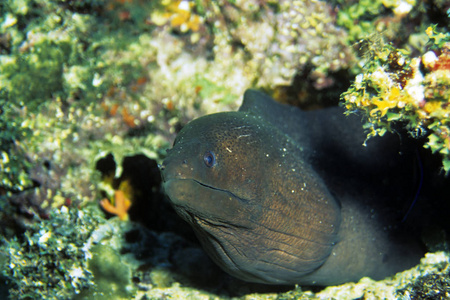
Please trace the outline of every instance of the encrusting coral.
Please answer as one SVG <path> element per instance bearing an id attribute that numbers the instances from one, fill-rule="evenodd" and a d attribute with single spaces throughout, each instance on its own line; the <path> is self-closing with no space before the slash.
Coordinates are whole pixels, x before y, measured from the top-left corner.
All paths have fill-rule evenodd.
<path id="1" fill-rule="evenodd" d="M 30 224 L 22 238 L 2 239 L 1 256 L 8 255 L 1 267 L 2 274 L 8 278 L 10 299 L 70 299 L 76 294 L 95 285 L 93 281 L 92 273 L 88 269 L 88 260 L 90 256 L 90 248 L 86 243 L 93 232 L 104 220 L 99 215 L 86 210 L 84 212 L 75 208 L 65 206 L 51 212 L 48 220 L 43 220 Z"/>
<path id="2" fill-rule="evenodd" d="M 429 38 L 429 50 L 421 56 L 411 58 L 408 51 L 396 48 L 389 44 L 383 45 L 372 45 L 372 52 L 365 67 L 366 71 L 358 75 L 349 90 L 342 94 L 343 106 L 351 113 L 362 110 L 367 120 L 365 127 L 369 130 L 368 137 L 382 135 L 387 131 L 393 131 L 393 123 L 402 121 L 411 134 L 416 137 L 427 136 L 429 141 L 424 146 L 434 152 L 439 153 L 442 157 L 443 170 L 448 174 L 450 168 L 450 34 L 439 32 L 433 27 L 429 27 L 426 31 Z"/>
<path id="3" fill-rule="evenodd" d="M 163 6 L 165 7 L 165 11 L 156 11 L 152 14 L 151 18 L 154 23 L 160 26 L 170 22 L 170 26 L 174 28 L 178 28 L 182 32 L 187 32 L 189 29 L 195 32 L 198 31 L 200 26 L 203 22 L 202 18 L 197 14 L 193 13 L 193 8 L 196 4 L 192 1 L 182 0 L 171 0 L 167 1 L 162 1 Z"/>
<path id="4" fill-rule="evenodd" d="M 103 209 L 112 214 L 116 215 L 122 220 L 128 220 L 128 213 L 127 213 L 131 205 L 131 201 L 126 197 L 124 192 L 120 190 L 116 190 L 114 194 L 114 200 L 110 201 L 109 199 L 105 198 L 100 201 L 100 205 L 101 205 Z"/>

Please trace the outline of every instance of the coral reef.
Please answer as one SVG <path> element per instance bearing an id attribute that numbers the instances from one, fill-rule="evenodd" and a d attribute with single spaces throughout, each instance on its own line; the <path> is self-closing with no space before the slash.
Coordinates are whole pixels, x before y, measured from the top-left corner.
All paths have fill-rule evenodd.
<path id="1" fill-rule="evenodd" d="M 333 0 L 337 15 L 337 24 L 347 29 L 350 40 L 356 42 L 363 40 L 372 35 L 378 35 L 385 41 L 391 42 L 397 47 L 417 50 L 421 51 L 426 41 L 426 37 L 422 33 L 425 28 L 432 24 L 436 24 L 443 28 L 448 26 L 448 10 L 450 7 L 449 3 L 445 1 L 435 1 L 397 0 L 354 1 L 349 1 Z"/>
<path id="2" fill-rule="evenodd" d="M 447 21 L 448 1 L 396 1 L 297 1 L 249 0 L 192 1 L 178 0 L 145 1 L 137 0 L 5 0 L 0 3 L 0 216 L 2 279 L 8 286 L 0 285 L 0 299 L 7 291 L 13 299 L 47 298 L 110 299 L 114 294 L 119 298 L 188 298 L 296 299 L 343 298 L 350 289 L 355 297 L 393 297 L 394 290 L 404 288 L 403 298 L 433 281 L 446 283 L 435 278 L 415 279 L 407 272 L 383 283 L 363 280 L 359 283 L 313 292 L 299 288 L 275 290 L 240 282 L 222 273 L 202 252 L 189 228 L 179 221 L 160 191 L 156 164 L 162 160 L 177 131 L 191 119 L 209 113 L 237 109 L 245 90 L 251 86 L 270 91 L 280 98 L 291 98 L 291 103 L 316 107 L 336 103 L 351 77 L 361 73 L 343 100 L 350 110 L 364 111 L 371 122 L 367 125 L 376 135 L 392 128 L 390 121 L 407 119 L 417 134 L 428 134 L 430 148 L 444 157 L 444 168 L 448 169 L 448 31 L 443 30 Z M 429 256 L 416 268 L 414 278 L 420 278 L 426 273 L 445 276 L 446 255 L 439 253 Z M 360 57 L 352 43 L 368 36 L 379 43 L 363 42 L 359 45 L 377 54 Z M 109 202 L 100 207 L 102 198 L 132 203 L 118 208 Z M 112 158 L 104 169 L 96 164 L 109 154 Z M 123 222 L 106 211 L 127 215 L 130 221 Z M 122 191 L 126 197 L 113 198 L 115 190 Z M 427 35 L 431 41 L 426 49 L 423 40 Z M 405 287 L 405 281 L 416 283 L 413 287 Z M 423 94 L 423 100 L 417 100 L 418 91 Z M 439 25 L 427 30 L 433 22 Z M 40 255 L 43 263 L 36 265 Z"/>
<path id="3" fill-rule="evenodd" d="M 58 207 L 67 199 L 80 204 L 96 197 L 96 187 L 91 183 L 97 177 L 92 168 L 74 166 L 92 166 L 98 156 L 111 151 L 119 161 L 126 154 L 143 153 L 152 158 L 162 157 L 162 152 L 182 124 L 195 117 L 208 113 L 236 108 L 245 89 L 253 85 L 269 89 L 281 84 L 288 85 L 296 72 L 300 72 L 305 64 L 312 64 L 313 82 L 318 88 L 333 85 L 333 79 L 327 78 L 327 71 L 348 68 L 353 56 L 351 48 L 345 44 L 345 32 L 333 26 L 330 8 L 322 2 L 292 3 L 288 1 L 279 4 L 272 2 L 204 2 L 168 1 L 139 4 L 129 1 L 45 1 L 31 0 L 18 2 L 10 0 L 2 4 L 3 12 L 1 20 L 0 90 L 2 109 L 1 192 L 9 199 L 19 199 L 16 204 L 29 214 L 45 214 L 47 209 Z M 182 22 L 201 22 L 194 29 Z M 162 23 L 157 21 L 161 15 L 170 18 Z M 292 22 L 293 15 L 298 15 L 299 20 Z M 253 35 L 254 30 L 262 33 L 258 36 Z M 301 18 L 302 28 L 296 25 Z"/>
<path id="4" fill-rule="evenodd" d="M 322 299 L 333 298 L 340 299 L 371 298 L 393 298 L 416 294 L 435 293 L 438 288 L 444 291 L 449 269 L 449 256 L 443 252 L 427 255 L 418 266 L 379 282 L 364 278 L 359 283 L 350 283 L 335 287 L 329 287 L 315 293 L 307 289 L 298 288 L 287 291 L 287 287 L 277 293 L 274 289 L 241 282 L 226 275 L 208 259 L 198 244 L 171 232 L 159 233 L 148 229 L 136 223 L 121 221 L 117 218 L 103 220 L 97 208 L 87 207 L 82 210 L 65 206 L 50 213 L 50 219 L 30 225 L 22 240 L 15 238 L 3 241 L 0 258 L 4 262 L 2 273 L 7 278 L 10 296 L 15 299 L 107 299 L 113 296 L 117 299 L 171 297 L 176 299 L 195 298 L 212 298 L 228 299 L 232 296 L 239 299 Z M 201 285 L 202 289 L 191 287 Z"/>
<path id="5" fill-rule="evenodd" d="M 368 278 L 363 278 L 357 283 L 351 283 L 343 285 L 339 287 L 329 287 L 319 293 L 322 298 L 352 299 L 358 298 L 377 299 L 408 299 L 410 296 L 411 286 L 419 285 L 431 272 L 442 278 L 448 276 L 449 266 L 449 256 L 444 252 L 439 252 L 434 254 L 427 254 L 421 261 L 419 265 L 409 270 L 397 274 L 391 278 L 388 278 L 382 281 L 376 282 Z M 425 298 L 430 297 L 429 293 Z"/>
<path id="6" fill-rule="evenodd" d="M 355 81 L 349 90 L 342 95 L 343 104 L 350 113 L 362 111 L 367 118 L 366 128 L 369 129 L 368 137 L 382 135 L 387 131 L 393 131 L 393 123 L 402 121 L 413 136 L 428 136 L 428 141 L 424 146 L 442 155 L 443 169 L 447 174 L 450 170 L 450 142 L 449 135 L 450 121 L 449 117 L 450 85 L 450 34 L 439 32 L 431 26 L 425 31 L 429 37 L 429 50 L 420 57 L 411 58 L 408 51 L 396 48 L 389 44 L 383 45 L 372 45 L 365 68 L 365 72 L 357 75 Z"/>
<path id="7" fill-rule="evenodd" d="M 413 284 L 408 285 L 407 287 L 399 291 L 398 290 L 399 294 L 412 299 L 421 299 L 432 298 L 438 300 L 442 300 L 450 298 L 450 282 L 449 273 L 443 275 L 445 276 L 436 275 L 434 274 L 426 275 L 418 280 Z"/>
<path id="8" fill-rule="evenodd" d="M 22 238 L 15 237 L 9 240 L 3 239 L 1 249 L 2 256 L 6 257 L 5 262 L 2 266 L 2 274 L 8 279 L 9 297 L 16 299 L 67 299 L 94 285 L 92 275 L 87 266 L 87 262 L 90 256 L 90 250 L 86 243 L 93 232 L 102 223 L 102 219 L 85 210 L 85 212 L 64 206 L 60 209 L 51 211 L 49 219 L 30 224 Z"/>
<path id="9" fill-rule="evenodd" d="M 340 1 L 336 1 L 340 8 L 338 12 L 337 24 L 348 29 L 348 32 L 352 41 L 356 41 L 366 37 L 368 33 L 384 32 L 384 36 L 392 38 L 401 30 L 400 25 L 403 18 L 408 16 L 408 15 L 416 4 L 416 0 L 405 0 L 395 1 L 387 0 L 365 1 Z"/>
<path id="10" fill-rule="evenodd" d="M 182 0 L 176 0 L 174 1 L 164 1 L 163 4 L 165 8 L 163 11 L 155 11 L 151 16 L 151 20 L 156 24 L 160 26 L 169 23 L 172 28 L 177 28 L 183 33 L 191 30 L 195 32 L 198 31 L 200 26 L 203 22 L 202 17 L 192 12 L 192 11 L 196 4 L 192 1 Z"/>
<path id="11" fill-rule="evenodd" d="M 249 20 L 247 26 L 238 26 L 231 31 L 233 38 L 239 40 L 251 56 L 249 64 L 258 68 L 257 86 L 271 87 L 289 85 L 295 74 L 302 71 L 307 64 L 313 66 L 310 75 L 314 80 L 312 84 L 319 90 L 333 84 L 327 77 L 328 72 L 334 72 L 340 69 L 350 68 L 354 57 L 353 51 L 347 42 L 347 33 L 336 26 L 334 17 L 330 7 L 325 2 L 315 1 L 278 1 L 277 14 L 270 11 L 255 21 Z"/>
<path id="12" fill-rule="evenodd" d="M 101 205 L 103 209 L 112 214 L 117 215 L 120 219 L 125 221 L 129 219 L 128 215 L 128 211 L 131 205 L 131 201 L 125 195 L 123 191 L 119 190 L 116 190 L 114 196 L 114 200 L 110 201 L 109 199 L 105 198 L 104 199 L 100 201 L 100 206 Z"/>

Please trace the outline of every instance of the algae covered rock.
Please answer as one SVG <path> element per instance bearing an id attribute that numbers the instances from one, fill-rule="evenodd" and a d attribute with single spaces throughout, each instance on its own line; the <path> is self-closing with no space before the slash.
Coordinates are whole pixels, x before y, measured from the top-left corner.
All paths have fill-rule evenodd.
<path id="1" fill-rule="evenodd" d="M 69 298 L 94 285 L 92 281 L 92 273 L 88 270 L 87 260 L 90 255 L 90 250 L 86 245 L 87 240 L 98 225 L 102 223 L 102 219 L 87 211 L 84 212 L 76 209 L 63 206 L 61 209 L 52 211 L 47 220 L 41 220 L 28 226 L 23 236 L 10 239 L 3 239 L 2 250 L 6 257 L 6 262 L 3 266 L 2 273 L 7 279 L 9 290 L 9 297 L 17 299 L 33 299 L 44 298 L 48 299 Z"/>

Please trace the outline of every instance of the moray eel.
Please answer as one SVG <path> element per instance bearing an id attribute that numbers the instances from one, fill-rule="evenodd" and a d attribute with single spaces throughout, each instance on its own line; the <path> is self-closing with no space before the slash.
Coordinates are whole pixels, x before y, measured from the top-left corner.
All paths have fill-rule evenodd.
<path id="1" fill-rule="evenodd" d="M 255 90 L 247 90 L 241 108 L 236 112 L 225 112 L 205 116 L 190 122 L 181 130 L 161 167 L 164 189 L 177 213 L 192 226 L 206 252 L 226 272 L 245 281 L 269 284 L 333 285 L 358 280 L 365 276 L 380 279 L 417 264 L 423 252 L 415 241 L 398 232 L 392 210 L 385 209 L 386 203 L 399 196 L 386 188 L 399 183 L 395 170 L 404 163 L 395 145 L 399 140 L 389 139 L 363 146 L 365 135 L 358 117 L 345 117 L 341 108 L 306 111 L 277 103 L 270 97 Z"/>

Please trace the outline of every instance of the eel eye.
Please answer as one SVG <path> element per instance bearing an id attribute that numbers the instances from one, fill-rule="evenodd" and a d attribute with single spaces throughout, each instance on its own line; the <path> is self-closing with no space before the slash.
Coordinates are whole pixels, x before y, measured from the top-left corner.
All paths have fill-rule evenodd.
<path id="1" fill-rule="evenodd" d="M 206 166 L 209 167 L 209 168 L 214 166 L 216 162 L 215 154 L 211 151 L 206 151 L 208 152 L 205 152 L 203 159 Z"/>

